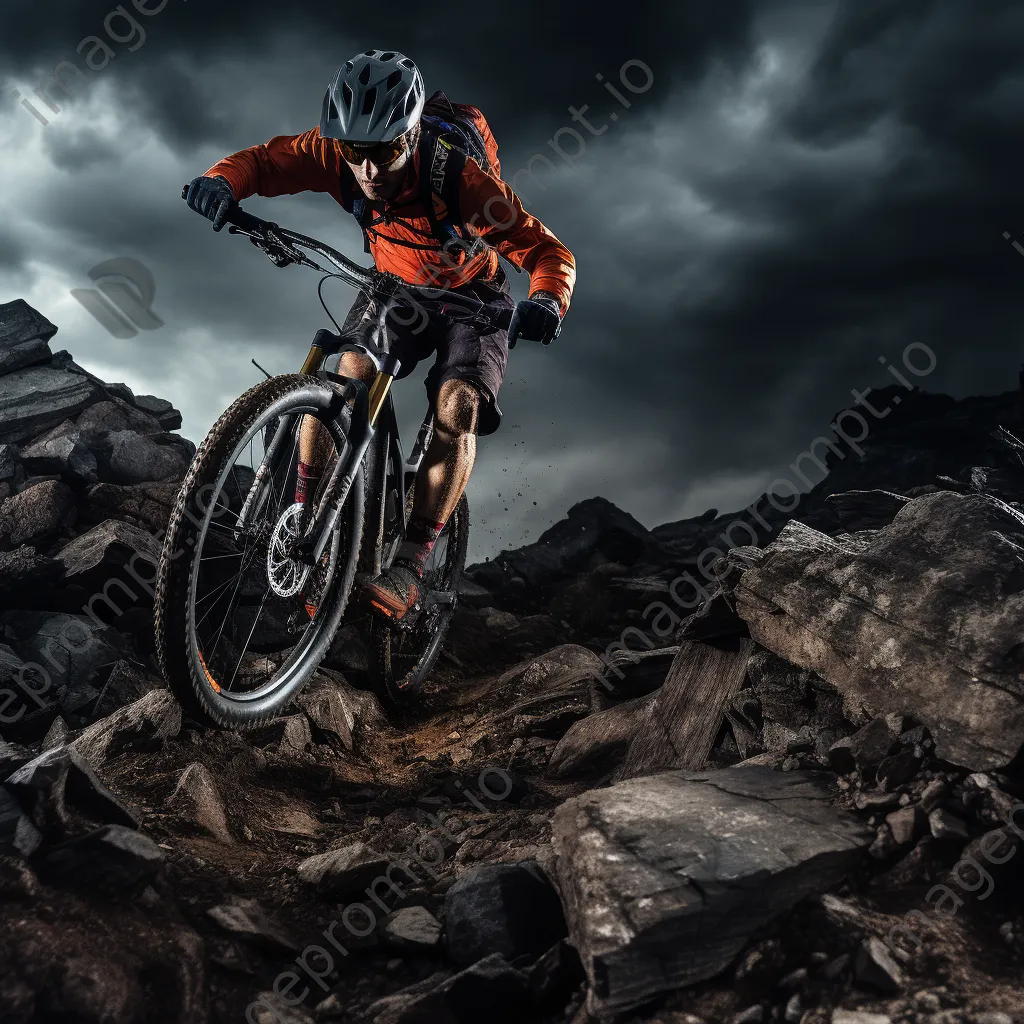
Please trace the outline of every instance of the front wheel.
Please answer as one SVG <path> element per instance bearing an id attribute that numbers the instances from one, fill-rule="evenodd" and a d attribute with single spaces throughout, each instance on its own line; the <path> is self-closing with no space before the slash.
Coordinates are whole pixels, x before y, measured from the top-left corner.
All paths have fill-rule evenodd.
<path id="1" fill-rule="evenodd" d="M 388 623 L 373 615 L 370 620 L 370 670 L 374 689 L 394 707 L 401 708 L 421 689 L 438 659 L 455 610 L 458 584 L 466 563 L 469 532 L 469 512 L 467 498 L 463 495 L 435 543 L 424 569 L 423 590 L 430 595 L 423 613 L 412 628 L 407 629 Z"/>
<path id="2" fill-rule="evenodd" d="M 306 566 L 294 555 L 302 508 L 294 502 L 300 419 L 305 415 L 318 420 L 328 468 L 346 445 L 348 407 L 338 420 L 329 413 L 336 395 L 328 385 L 308 375 L 285 375 L 264 380 L 237 399 L 218 421 L 200 447 L 178 493 L 163 546 L 154 599 L 156 650 L 164 677 L 187 713 L 203 724 L 249 729 L 273 718 L 296 695 L 318 666 L 342 617 L 354 581 L 363 523 L 364 493 L 361 469 L 327 546 L 316 565 Z"/>

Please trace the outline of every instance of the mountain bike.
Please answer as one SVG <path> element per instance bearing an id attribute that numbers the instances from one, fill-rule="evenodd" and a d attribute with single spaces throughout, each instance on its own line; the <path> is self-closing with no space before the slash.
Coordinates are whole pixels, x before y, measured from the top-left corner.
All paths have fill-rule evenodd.
<path id="1" fill-rule="evenodd" d="M 298 693 L 325 657 L 358 584 L 389 565 L 404 537 L 416 472 L 432 436 L 433 418 L 429 408 L 409 457 L 404 458 L 390 388 L 400 369 L 399 359 L 387 349 L 386 319 L 395 312 L 445 316 L 491 329 L 509 327 L 511 312 L 488 313 L 480 300 L 442 288 L 415 287 L 387 273 L 358 265 L 324 243 L 252 216 L 237 206 L 228 219 L 230 233 L 246 235 L 276 266 L 303 265 L 323 274 L 317 295 L 338 331 L 318 330 L 299 373 L 270 376 L 244 393 L 219 418 L 199 448 L 178 492 L 166 533 L 155 586 L 154 613 L 157 657 L 165 678 L 187 713 L 202 723 L 246 729 L 273 719 Z M 420 689 L 434 666 L 457 605 L 457 588 L 467 555 L 470 510 L 463 495 L 429 555 L 419 604 L 396 624 L 365 614 L 361 628 L 368 651 L 370 687 L 395 708 Z M 335 277 L 376 297 L 378 314 L 372 332 L 358 338 L 345 337 L 323 300 L 322 285 Z M 319 488 L 303 504 L 294 500 L 302 417 L 313 417 L 329 450 Z M 326 358 L 350 350 L 371 358 L 377 373 L 370 384 L 323 369 Z"/>

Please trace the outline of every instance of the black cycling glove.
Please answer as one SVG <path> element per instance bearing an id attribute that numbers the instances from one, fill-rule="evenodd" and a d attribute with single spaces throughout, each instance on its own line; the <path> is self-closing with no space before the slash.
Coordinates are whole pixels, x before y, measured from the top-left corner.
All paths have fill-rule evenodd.
<path id="1" fill-rule="evenodd" d="M 191 209 L 212 221 L 214 230 L 219 231 L 223 228 L 226 218 L 235 205 L 235 199 L 231 188 L 225 178 L 200 176 L 191 180 L 184 198 Z"/>
<path id="2" fill-rule="evenodd" d="M 516 306 L 508 330 L 509 348 L 513 348 L 519 339 L 542 342 L 545 346 L 555 339 L 560 331 L 560 308 L 555 298 L 539 294 L 536 298 L 519 301 Z"/>

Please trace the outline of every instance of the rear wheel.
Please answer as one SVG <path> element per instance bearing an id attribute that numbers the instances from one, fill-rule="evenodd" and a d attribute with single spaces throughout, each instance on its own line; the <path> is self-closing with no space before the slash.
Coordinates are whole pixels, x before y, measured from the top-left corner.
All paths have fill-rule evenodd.
<path id="1" fill-rule="evenodd" d="M 424 591 L 432 593 L 414 627 L 405 629 L 370 616 L 370 670 L 375 690 L 393 706 L 401 707 L 420 690 L 434 667 L 439 656 L 456 607 L 458 584 L 465 566 L 468 548 L 469 512 L 467 498 L 463 495 L 435 543 L 424 569 Z"/>
<path id="2" fill-rule="evenodd" d="M 301 506 L 294 503 L 298 425 L 303 414 L 315 417 L 331 438 L 331 460 L 346 445 L 347 422 L 335 422 L 328 411 L 334 396 L 329 387 L 313 377 L 288 375 L 265 380 L 241 396 L 224 414 L 201 445 L 178 494 L 163 547 L 154 601 L 157 653 L 166 680 L 188 713 L 203 723 L 236 728 L 252 727 L 273 718 L 296 695 L 318 666 L 343 615 L 354 579 L 362 529 L 364 497 L 361 472 L 353 485 L 341 517 L 321 558 L 312 567 L 295 556 L 294 543 L 300 529 Z M 254 483 L 270 441 L 281 423 L 287 425 L 278 447 L 258 485 Z M 248 503 L 244 524 L 239 519 Z"/>

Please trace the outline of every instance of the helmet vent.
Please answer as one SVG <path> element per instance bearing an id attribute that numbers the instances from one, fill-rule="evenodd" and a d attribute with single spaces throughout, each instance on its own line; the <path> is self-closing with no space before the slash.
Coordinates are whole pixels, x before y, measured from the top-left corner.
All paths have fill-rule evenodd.
<path id="1" fill-rule="evenodd" d="M 343 68 L 344 72 L 349 73 L 354 69 L 354 65 L 352 61 L 347 61 Z"/>
<path id="2" fill-rule="evenodd" d="M 364 85 L 368 84 L 370 76 L 370 66 L 367 62 L 362 68 L 358 76 L 358 81 Z"/>
<path id="3" fill-rule="evenodd" d="M 398 63 L 402 66 L 408 69 L 413 70 L 415 66 L 412 61 L 408 58 L 404 58 Z"/>
<path id="4" fill-rule="evenodd" d="M 346 81 L 342 85 L 342 94 L 346 107 L 351 108 L 353 100 L 353 93 L 351 88 Z"/>
<path id="5" fill-rule="evenodd" d="M 383 61 L 389 61 L 395 58 L 395 54 L 393 51 L 389 51 L 382 54 L 380 58 Z"/>
<path id="6" fill-rule="evenodd" d="M 401 72 L 395 69 L 388 77 L 386 81 L 386 86 L 388 91 L 391 90 L 401 82 L 403 77 Z"/>
<path id="7" fill-rule="evenodd" d="M 377 87 L 372 87 L 365 92 L 361 112 L 362 116 L 368 116 L 372 114 L 377 94 Z"/>
<path id="8" fill-rule="evenodd" d="M 373 50 L 367 50 L 369 51 L 364 51 L 364 55 L 369 57 L 373 57 L 377 51 Z"/>

